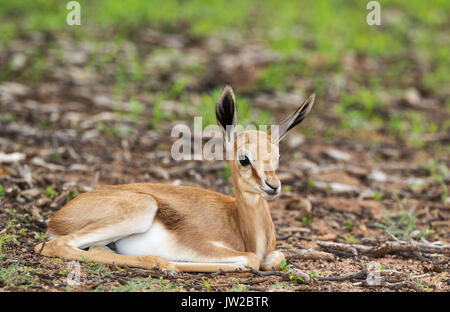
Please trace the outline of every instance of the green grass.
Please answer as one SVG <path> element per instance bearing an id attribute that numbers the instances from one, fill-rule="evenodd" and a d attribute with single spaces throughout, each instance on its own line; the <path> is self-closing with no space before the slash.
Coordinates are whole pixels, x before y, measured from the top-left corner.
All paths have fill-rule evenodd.
<path id="1" fill-rule="evenodd" d="M 228 163 L 227 162 L 224 166 L 224 168 L 220 171 L 218 172 L 221 177 L 225 180 L 229 180 L 227 179 L 231 178 L 231 169 Z"/>
<path id="2" fill-rule="evenodd" d="M 211 288 L 212 290 L 211 286 L 208 281 L 203 281 L 203 283 L 206 289 L 206 292 L 211 292 Z"/>
<path id="3" fill-rule="evenodd" d="M 433 180 L 440 184 L 442 190 L 441 197 L 442 201 L 445 201 L 448 196 L 449 196 L 449 192 L 448 187 L 445 181 L 445 180 L 450 174 L 450 172 L 448 168 L 444 163 L 434 159 L 430 159 L 428 162 L 427 166 L 430 172 L 430 175 Z"/>
<path id="4" fill-rule="evenodd" d="M 45 190 L 43 191 L 44 195 L 48 197 L 49 198 L 53 199 L 55 197 L 59 195 L 59 193 L 50 186 L 47 186 Z"/>
<path id="5" fill-rule="evenodd" d="M 251 92 L 290 92 L 299 89 L 298 80 L 309 80 L 305 92 L 314 90 L 320 99 L 332 86 L 338 93 L 334 103 L 318 103 L 318 108 L 330 110 L 339 117 L 342 128 L 339 132 L 365 130 L 385 131 L 419 149 L 425 148 L 424 134 L 448 131 L 449 124 L 434 124 L 429 117 L 413 109 L 386 113 L 387 103 L 381 95 L 385 92 L 393 94 L 419 84 L 421 93 L 443 101 L 449 96 L 447 87 L 450 83 L 450 54 L 448 48 L 450 2 L 446 0 L 422 1 L 381 0 L 382 26 L 369 26 L 366 22 L 366 2 L 357 0 L 262 1 L 256 0 L 241 1 L 235 0 L 171 0 L 159 1 L 81 0 L 81 26 L 67 26 L 65 3 L 58 0 L 17 0 L 0 2 L 0 48 L 13 40 L 22 39 L 29 43 L 31 34 L 38 32 L 70 36 L 78 42 L 92 43 L 94 52 L 89 55 L 86 68 L 111 79 L 118 98 L 131 105 L 124 117 L 134 122 L 142 118 L 145 106 L 132 96 L 146 92 L 159 92 L 158 100 L 151 102 L 153 119 L 150 123 L 153 129 L 158 129 L 162 120 L 175 118 L 161 109 L 161 99 L 178 100 L 186 106 L 193 105 L 204 119 L 203 126 L 215 124 L 214 107 L 222 86 L 213 86 L 204 90 L 197 102 L 189 103 L 188 90 L 195 89 L 198 82 L 208 79 L 208 69 L 202 58 L 177 47 L 148 44 L 139 35 L 150 27 L 162 32 L 162 36 L 175 33 L 198 42 L 210 38 L 221 40 L 226 47 L 234 34 L 241 35 L 245 44 L 247 38 L 257 39 L 267 49 L 278 53 L 279 59 L 262 68 L 250 88 Z M 66 61 L 58 40 L 52 40 L 48 47 L 33 48 L 28 57 L 29 66 L 16 73 L 9 64 L 4 65 L 0 74 L 0 80 L 18 79 L 23 81 L 40 82 L 49 76 L 49 59 L 54 58 L 63 65 Z M 237 94 L 239 124 L 269 124 L 271 115 L 252 106 L 246 94 Z M 343 57 L 353 54 L 357 59 L 372 61 L 379 65 L 373 72 L 348 71 L 343 64 Z M 99 123 L 99 130 L 109 136 L 124 136 L 128 131 Z M 414 55 L 418 55 L 428 67 L 418 79 L 416 76 L 418 63 Z M 334 80 L 343 75 L 357 88 L 344 87 Z M 338 133 L 327 128 L 326 138 L 331 139 Z M 158 74 L 169 78 L 160 87 Z M 51 126 L 43 121 L 39 126 L 45 130 L 51 130 Z M 134 42 L 136 49 L 124 49 L 129 42 Z M 114 43 L 109 50 L 104 48 L 107 42 Z"/>
<path id="6" fill-rule="evenodd" d="M 348 231 L 351 231 L 352 230 L 354 225 L 352 221 L 351 220 L 347 220 L 345 224 Z"/>
<path id="7" fill-rule="evenodd" d="M 151 291 L 157 291 L 166 292 L 181 291 L 184 287 L 175 285 L 165 280 L 161 277 L 158 279 L 153 279 L 152 280 L 150 276 L 148 279 L 134 279 L 129 281 L 124 285 L 120 287 L 116 287 L 113 291 L 120 292 L 131 292 L 146 291 L 144 290 Z"/>
<path id="8" fill-rule="evenodd" d="M 129 128 L 122 128 L 116 125 L 112 125 L 106 124 L 100 121 L 97 125 L 97 129 L 106 136 L 109 137 L 124 137 L 131 133 L 133 131 Z"/>
<path id="9" fill-rule="evenodd" d="M 292 269 L 293 267 L 293 265 L 289 264 L 287 264 L 287 260 L 285 259 L 284 259 L 280 262 L 280 267 L 283 272 L 286 272 Z"/>
<path id="10" fill-rule="evenodd" d="M 4 229 L 0 235 L 0 255 L 8 251 L 5 247 L 7 243 L 19 244 L 19 238 L 23 236 L 28 230 L 27 228 L 23 227 L 18 218 L 9 218 L 6 225 Z M 5 209 L 5 211 L 13 215 L 16 211 L 12 209 Z M 29 216 L 28 214 L 24 214 L 19 217 L 23 220 Z"/>
<path id="11" fill-rule="evenodd" d="M 439 36 L 430 34 L 441 34 L 447 19 L 450 5 L 446 0 L 427 1 L 415 0 L 406 2 L 398 0 L 381 1 L 382 10 L 396 10 L 402 13 L 394 22 L 382 21 L 383 27 L 369 27 L 364 20 L 368 12 L 365 8 L 366 3 L 357 0 L 349 1 L 280 1 L 268 0 L 263 2 L 255 0 L 244 1 L 232 0 L 226 1 L 210 0 L 206 2 L 198 0 L 182 1 L 177 0 L 155 1 L 130 0 L 125 3 L 117 0 L 100 0 L 94 1 L 80 0 L 82 16 L 81 21 L 82 25 L 78 27 L 70 27 L 65 24 L 66 4 L 56 0 L 36 0 L 31 4 L 25 0 L 18 0 L 11 2 L 2 2 L 0 16 L 4 21 L 1 26 L 1 42 L 7 42 L 22 34 L 37 30 L 64 30 L 82 37 L 90 37 L 90 31 L 94 28 L 99 33 L 110 30 L 113 25 L 116 29 L 115 38 L 127 38 L 137 30 L 150 25 L 156 26 L 168 32 L 176 28 L 181 21 L 187 25 L 186 29 L 194 36 L 204 37 L 225 29 L 241 32 L 245 29 L 257 28 L 262 30 L 265 38 L 272 48 L 288 55 L 299 55 L 298 51 L 313 45 L 323 56 L 326 64 L 333 64 L 344 51 L 352 50 L 356 52 L 376 56 L 396 56 L 412 48 L 405 44 L 405 34 L 411 29 L 417 29 L 417 35 L 411 39 L 415 48 L 422 52 L 437 68 L 426 79 L 431 86 L 449 81 L 448 66 L 440 66 L 450 63 L 444 40 L 439 40 Z"/>
<path id="12" fill-rule="evenodd" d="M 375 222 L 374 226 L 378 227 L 400 239 L 407 239 L 418 238 L 422 237 L 428 239 L 429 239 L 437 235 L 433 231 L 427 228 L 421 230 L 417 230 L 416 219 L 416 214 L 403 210 L 402 206 L 400 205 L 401 210 L 396 211 L 386 212 L 384 218 L 384 223 Z"/>
<path id="13" fill-rule="evenodd" d="M 442 31 L 442 27 L 447 22 L 450 5 L 447 0 L 427 1 L 415 0 L 406 2 L 398 0 L 381 1 L 382 10 L 395 9 L 403 13 L 394 23 L 384 23 L 383 27 L 368 27 L 365 21 L 366 15 L 365 2 L 355 0 L 351 1 L 296 1 L 292 0 L 280 2 L 275 0 L 260 1 L 254 0 L 244 1 L 232 0 L 226 1 L 210 0 L 206 2 L 199 0 L 182 1 L 178 0 L 154 1 L 129 0 L 125 3 L 117 0 L 100 0 L 94 1 L 80 0 L 82 16 L 82 27 L 68 27 L 65 23 L 65 3 L 55 0 L 36 0 L 31 4 L 25 0 L 19 0 L 12 2 L 2 2 L 0 16 L 7 21 L 1 25 L 3 42 L 33 30 L 66 30 L 87 36 L 90 29 L 102 31 L 113 26 L 117 28 L 115 36 L 125 38 L 137 30 L 149 25 L 155 25 L 166 31 L 173 30 L 177 23 L 184 22 L 192 35 L 201 37 L 210 35 L 225 28 L 237 31 L 254 28 L 264 30 L 265 36 L 272 48 L 290 54 L 296 54 L 298 50 L 312 44 L 330 61 L 337 58 L 342 51 L 351 50 L 377 56 L 396 55 L 410 48 L 404 44 L 404 34 L 411 28 L 419 30 L 412 43 L 419 49 L 427 52 L 426 56 L 436 62 L 449 62 L 444 43 L 439 41 L 437 36 L 429 36 L 430 33 Z M 439 74 L 434 73 L 432 77 L 448 79 L 447 71 L 440 70 Z"/>
<path id="14" fill-rule="evenodd" d="M 358 129 L 365 128 L 369 130 L 381 124 L 382 118 L 380 115 L 379 111 L 384 105 L 377 95 L 378 93 L 364 87 L 350 94 L 348 93 L 343 93 L 342 101 L 340 105 L 336 107 L 336 113 L 342 117 L 342 121 L 341 125 L 345 128 L 350 129 Z"/>
<path id="15" fill-rule="evenodd" d="M 233 279 L 232 282 L 233 286 L 229 289 L 225 290 L 228 292 L 249 292 L 249 289 L 247 285 L 240 284 L 238 281 Z"/>
<path id="16" fill-rule="evenodd" d="M 292 192 L 292 186 L 288 185 L 284 186 L 283 187 L 283 192 L 288 194 Z"/>
<path id="17" fill-rule="evenodd" d="M 79 195 L 78 190 L 78 188 L 77 187 L 73 187 L 75 188 L 71 191 L 69 193 L 67 197 L 66 202 L 67 203 Z"/>
<path id="18" fill-rule="evenodd" d="M 0 269 L 0 288 L 7 287 L 13 287 L 11 288 L 17 287 L 23 289 L 27 291 L 30 287 L 39 285 L 38 282 L 38 278 L 30 274 L 30 268 L 26 266 L 22 267 L 17 267 L 17 269 L 15 264 L 12 264 L 8 267 Z"/>
<path id="19" fill-rule="evenodd" d="M 48 237 L 48 234 L 44 233 L 41 233 L 35 232 L 34 238 L 39 241 L 42 242 Z"/>
<path id="20" fill-rule="evenodd" d="M 383 197 L 383 194 L 377 191 L 375 191 L 373 196 L 373 200 L 377 201 L 381 201 Z"/>
<path id="21" fill-rule="evenodd" d="M 131 100 L 129 101 L 124 103 L 118 104 L 116 106 L 115 111 L 120 115 L 126 120 L 128 120 L 132 122 L 138 122 L 143 116 L 143 114 L 145 110 L 145 105 L 142 103 L 136 100 Z"/>
<path id="22" fill-rule="evenodd" d="M 348 243 L 352 243 L 352 244 L 356 243 L 356 240 L 353 236 L 349 235 L 342 235 L 342 236 Z"/>
<path id="23" fill-rule="evenodd" d="M 304 225 L 307 225 L 311 223 L 312 221 L 313 223 L 313 218 L 311 214 L 307 214 L 309 215 L 302 217 L 302 219 L 301 220 Z"/>
<path id="24" fill-rule="evenodd" d="M 107 269 L 103 263 L 95 263 L 89 262 L 88 267 L 84 269 L 91 277 L 92 279 L 97 280 L 101 280 L 109 276 L 111 273 L 109 269 Z"/>
<path id="25" fill-rule="evenodd" d="M 271 286 L 270 284 L 270 288 L 274 289 L 276 292 L 276 289 L 283 289 L 292 291 L 298 289 L 299 287 L 292 284 L 288 282 L 284 281 L 275 281 Z"/>

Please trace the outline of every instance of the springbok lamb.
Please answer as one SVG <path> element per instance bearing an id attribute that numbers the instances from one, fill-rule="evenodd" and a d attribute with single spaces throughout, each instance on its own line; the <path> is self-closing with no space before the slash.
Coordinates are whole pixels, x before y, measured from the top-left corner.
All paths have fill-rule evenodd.
<path id="1" fill-rule="evenodd" d="M 278 142 L 305 118 L 311 109 L 315 97 L 314 93 L 302 103 L 298 109 L 280 122 L 275 133 L 252 130 L 237 133 L 237 111 L 234 93 L 230 86 L 226 85 L 216 105 L 216 115 L 217 121 L 224 134 L 225 145 L 236 157 L 229 158 L 235 197 L 195 187 L 148 183 L 107 186 L 79 195 L 68 203 L 51 218 L 48 227 L 49 241 L 44 245 L 38 244 L 34 251 L 45 256 L 104 263 L 151 269 L 158 267 L 163 270 L 191 272 L 211 272 L 249 267 L 264 270 L 279 269 L 284 256 L 281 252 L 275 250 L 276 240 L 274 226 L 267 201 L 280 195 L 281 183 L 275 172 L 279 158 Z"/>

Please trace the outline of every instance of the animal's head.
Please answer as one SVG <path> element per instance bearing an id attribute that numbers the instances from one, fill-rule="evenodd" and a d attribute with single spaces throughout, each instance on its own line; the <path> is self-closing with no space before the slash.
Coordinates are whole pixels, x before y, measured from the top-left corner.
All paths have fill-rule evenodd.
<path id="1" fill-rule="evenodd" d="M 227 149 L 227 156 L 230 162 L 234 186 L 242 192 L 259 194 L 266 199 L 272 199 L 279 195 L 281 190 L 281 183 L 276 173 L 278 167 L 279 157 L 279 141 L 283 139 L 295 126 L 302 122 L 313 106 L 315 95 L 314 93 L 302 103 L 297 110 L 280 121 L 277 125 L 270 127 L 269 131 L 249 130 L 241 132 L 237 132 L 237 108 L 234 94 L 231 86 L 226 86 L 223 91 L 216 105 L 216 116 L 219 127 L 223 130 L 224 134 L 225 145 Z"/>

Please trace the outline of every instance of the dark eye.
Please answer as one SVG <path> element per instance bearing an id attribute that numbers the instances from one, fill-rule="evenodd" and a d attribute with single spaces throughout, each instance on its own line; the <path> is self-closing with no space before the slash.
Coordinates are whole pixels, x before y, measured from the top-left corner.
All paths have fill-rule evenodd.
<path id="1" fill-rule="evenodd" d="M 244 156 L 239 156 L 239 161 L 242 166 L 246 166 L 250 164 L 250 162 L 247 156 L 243 155 Z"/>

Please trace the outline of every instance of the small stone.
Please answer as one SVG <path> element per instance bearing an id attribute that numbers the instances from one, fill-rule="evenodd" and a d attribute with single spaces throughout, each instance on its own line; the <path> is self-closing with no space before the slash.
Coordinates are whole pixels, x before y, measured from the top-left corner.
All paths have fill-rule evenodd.
<path id="1" fill-rule="evenodd" d="M 42 191 L 40 189 L 36 188 L 32 188 L 21 192 L 22 195 L 28 198 L 32 198 L 36 197 L 42 193 Z"/>
<path id="2" fill-rule="evenodd" d="M 27 59 L 25 54 L 20 52 L 14 54 L 10 63 L 11 69 L 15 71 L 19 70 L 23 68 L 25 64 Z"/>
<path id="3" fill-rule="evenodd" d="M 0 85 L 0 93 L 4 92 L 10 94 L 14 96 L 24 96 L 29 94 L 31 90 L 28 86 L 15 82 L 5 82 Z"/>
<path id="4" fill-rule="evenodd" d="M 93 98 L 93 101 L 95 105 L 106 108 L 114 108 L 114 105 L 115 103 L 113 99 L 105 95 L 98 95 Z"/>
<path id="5" fill-rule="evenodd" d="M 7 154 L 2 152 L 0 152 L 0 163 L 9 163 L 18 162 L 23 160 L 27 157 L 26 156 L 24 153 L 16 152 Z"/>
<path id="6" fill-rule="evenodd" d="M 70 164 L 69 170 L 72 171 L 88 171 L 89 169 L 90 168 L 86 165 L 82 164 L 72 164 L 71 166 Z"/>
<path id="7" fill-rule="evenodd" d="M 406 103 L 410 105 L 415 106 L 420 103 L 421 99 L 420 95 L 417 89 L 413 88 L 410 88 L 405 91 L 403 98 Z"/>
<path id="8" fill-rule="evenodd" d="M 374 170 L 370 173 L 369 178 L 369 179 L 378 182 L 384 182 L 388 180 L 388 176 L 383 172 L 378 170 Z"/>
<path id="9" fill-rule="evenodd" d="M 450 197 L 447 197 L 444 202 L 445 207 L 450 208 Z"/>
<path id="10" fill-rule="evenodd" d="M 167 170 L 166 170 L 161 167 L 154 167 L 150 169 L 150 174 L 154 176 L 154 177 L 160 179 L 167 180 L 171 177 L 170 176 Z"/>
<path id="11" fill-rule="evenodd" d="M 298 212 L 299 213 L 296 217 L 300 219 L 311 214 L 312 208 L 311 202 L 307 199 L 305 198 L 295 197 L 297 198 L 293 198 L 286 206 L 286 210 L 293 210 Z"/>
<path id="12" fill-rule="evenodd" d="M 301 135 L 295 134 L 297 135 L 292 135 L 288 137 L 288 139 L 287 143 L 289 147 L 293 149 L 298 147 L 304 143 L 304 137 Z"/>
<path id="13" fill-rule="evenodd" d="M 314 187 L 315 187 L 322 190 L 329 191 L 332 193 L 338 194 L 347 193 L 358 192 L 360 191 L 358 187 L 352 185 L 339 183 L 335 183 L 331 182 L 332 183 L 320 182 L 316 182 L 318 181 L 314 182 Z"/>
<path id="14" fill-rule="evenodd" d="M 366 189 L 362 191 L 358 197 L 359 200 L 366 199 L 373 199 L 376 193 L 374 193 L 376 192 L 370 189 Z"/>
<path id="15" fill-rule="evenodd" d="M 319 166 L 315 163 L 306 159 L 299 159 L 292 162 L 293 166 L 300 171 L 305 171 L 311 174 L 314 174 L 318 172 L 319 168 Z"/>
<path id="16" fill-rule="evenodd" d="M 46 206 L 52 203 L 52 200 L 50 198 L 46 197 L 41 197 L 43 198 L 38 199 L 36 203 L 36 206 L 41 207 Z"/>
<path id="17" fill-rule="evenodd" d="M 348 153 L 335 149 L 327 149 L 325 152 L 326 155 L 333 159 L 338 161 L 342 161 L 347 162 L 351 160 L 351 155 Z"/>
<path id="18" fill-rule="evenodd" d="M 40 222 L 44 222 L 43 217 L 41 216 L 39 211 L 37 207 L 33 205 L 31 209 L 31 211 L 32 217 L 36 220 Z"/>
<path id="19" fill-rule="evenodd" d="M 327 233 L 327 234 L 319 236 L 316 237 L 316 240 L 325 241 L 331 241 L 337 238 L 337 234 L 335 233 Z"/>

